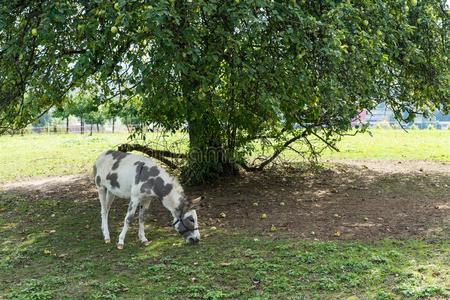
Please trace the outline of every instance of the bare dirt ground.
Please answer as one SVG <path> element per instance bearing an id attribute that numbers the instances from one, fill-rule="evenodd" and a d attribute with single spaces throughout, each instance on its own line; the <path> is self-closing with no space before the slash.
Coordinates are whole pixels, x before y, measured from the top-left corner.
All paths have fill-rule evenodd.
<path id="1" fill-rule="evenodd" d="M 259 173 L 243 174 L 239 177 L 223 179 L 211 185 L 186 188 L 186 193 L 190 196 L 204 195 L 206 199 L 198 212 L 201 226 L 209 227 L 213 226 L 232 232 L 245 232 L 256 235 L 265 234 L 275 237 L 287 236 L 292 237 L 324 240 L 335 239 L 345 239 L 375 240 L 386 237 L 399 238 L 413 236 L 427 236 L 437 234 L 449 235 L 450 219 L 450 164 L 418 161 L 394 161 L 368 160 L 366 161 L 340 161 L 326 162 L 326 167 L 313 171 L 288 166 Z M 36 201 L 45 197 L 67 201 L 88 202 L 96 209 L 100 210 L 95 187 L 89 175 L 75 175 L 49 178 L 31 181 L 8 183 L 0 186 L 0 192 L 17 193 Z M 168 213 L 161 204 L 154 202 L 149 216 L 150 226 L 167 226 L 171 221 Z M 113 205 L 111 214 L 113 219 L 120 220 L 125 216 L 127 201 L 116 200 Z M 267 218 L 262 219 L 261 214 L 267 214 Z M 119 226 L 112 222 L 110 226 Z"/>

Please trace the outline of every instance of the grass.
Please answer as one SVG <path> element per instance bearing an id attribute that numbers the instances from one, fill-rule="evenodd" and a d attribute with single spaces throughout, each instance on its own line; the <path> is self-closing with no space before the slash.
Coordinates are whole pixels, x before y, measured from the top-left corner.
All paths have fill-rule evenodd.
<path id="1" fill-rule="evenodd" d="M 124 251 L 117 251 L 113 244 L 103 244 L 99 224 L 99 203 L 94 199 L 60 199 L 40 197 L 32 200 L 27 196 L 2 192 L 0 196 L 0 298 L 11 299 L 170 299 L 178 298 L 197 299 L 396 299 L 450 298 L 449 232 L 446 228 L 442 235 L 428 238 L 412 238 L 401 240 L 386 239 L 379 241 L 335 241 L 297 240 L 290 238 L 274 239 L 267 235 L 253 236 L 240 232 L 230 232 L 225 229 L 214 231 L 203 229 L 202 234 L 207 237 L 196 247 L 187 247 L 171 228 L 147 228 L 148 236 L 154 242 L 148 247 L 143 247 L 137 242 L 136 224 L 130 229 Z M 92 164 L 99 153 L 126 141 L 127 134 L 101 134 L 93 136 L 67 135 L 28 135 L 21 137 L 0 136 L 0 181 L 9 181 L 38 176 L 47 176 L 90 172 Z M 374 130 L 374 136 L 345 137 L 339 146 L 342 151 L 338 153 L 325 153 L 325 158 L 350 159 L 410 159 L 450 161 L 450 131 L 413 131 L 409 133 L 393 130 Z M 117 238 L 125 206 L 112 213 L 110 222 L 112 238 Z"/>
<path id="2" fill-rule="evenodd" d="M 124 251 L 119 251 L 111 244 L 103 244 L 100 229 L 96 226 L 90 226 L 99 218 L 97 202 L 45 199 L 32 203 L 22 197 L 4 193 L 0 198 L 0 294 L 9 299 L 143 299 L 148 296 L 154 299 L 173 299 L 181 297 L 192 299 L 345 299 L 355 294 L 362 299 L 395 299 L 402 298 L 415 299 L 431 297 L 449 297 L 450 282 L 449 239 L 419 240 L 386 240 L 375 242 L 342 242 L 281 239 L 275 240 L 267 236 L 248 236 L 238 233 L 204 230 L 203 234 L 210 234 L 199 246 L 190 247 L 184 244 L 172 229 L 147 230 L 153 242 L 149 247 L 141 247 L 136 238 L 137 226 L 131 227 Z M 121 214 L 113 214 L 111 224 L 114 234 L 113 238 L 117 238 Z"/>
<path id="3" fill-rule="evenodd" d="M 53 135 L 41 134 L 42 135 L 8 136 L 0 136 L 0 181 L 8 181 L 33 177 L 72 174 L 91 172 L 93 163 L 99 154 L 104 151 L 122 143 L 127 141 L 127 134 L 105 134 L 89 136 L 87 135 L 63 134 Z"/>
<path id="4" fill-rule="evenodd" d="M 450 130 L 411 130 L 407 132 L 401 130 L 375 129 L 372 136 L 367 133 L 355 136 L 346 136 L 338 145 L 340 152 L 334 152 L 328 151 L 324 153 L 324 158 L 343 159 L 382 159 L 405 160 L 432 160 L 437 161 L 450 162 Z"/>
<path id="5" fill-rule="evenodd" d="M 114 148 L 118 145 L 127 141 L 127 134 L 99 134 L 91 136 L 86 135 L 66 134 L 53 135 L 41 134 L 42 135 L 8 136 L 0 136 L 0 182 L 22 179 L 39 176 L 49 176 L 82 173 L 90 172 L 93 163 L 99 154 L 107 149 Z M 340 152 L 325 151 L 323 158 L 338 159 L 389 159 L 412 160 L 432 160 L 450 162 L 450 130 L 412 130 L 407 133 L 401 130 L 373 130 L 373 136 L 363 134 L 353 137 L 345 137 L 338 145 Z M 299 159 L 294 153 L 287 152 L 286 157 L 290 159 Z M 156 135 L 149 135 L 150 139 L 155 139 Z M 180 149 L 184 149 L 183 145 L 175 145 Z M 173 141 L 169 139 L 171 146 Z"/>

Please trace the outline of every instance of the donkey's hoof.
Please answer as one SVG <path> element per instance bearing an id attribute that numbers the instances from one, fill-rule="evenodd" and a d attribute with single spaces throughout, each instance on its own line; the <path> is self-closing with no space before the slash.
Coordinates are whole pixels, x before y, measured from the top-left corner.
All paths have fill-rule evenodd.
<path id="1" fill-rule="evenodd" d="M 147 241 L 149 240 L 145 241 L 142 241 L 142 243 L 145 247 L 146 246 L 150 245 L 151 241 Z"/>
<path id="2" fill-rule="evenodd" d="M 111 242 L 110 239 L 106 239 L 103 241 L 107 244 L 109 244 Z"/>
<path id="3" fill-rule="evenodd" d="M 123 244 L 117 244 L 117 249 L 122 250 L 124 246 Z"/>

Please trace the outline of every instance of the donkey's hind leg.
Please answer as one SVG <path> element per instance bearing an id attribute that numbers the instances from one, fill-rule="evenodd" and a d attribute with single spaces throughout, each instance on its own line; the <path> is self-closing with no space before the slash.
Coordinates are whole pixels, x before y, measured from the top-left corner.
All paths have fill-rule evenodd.
<path id="1" fill-rule="evenodd" d="M 113 201 L 115 197 L 110 191 L 107 191 L 106 195 L 105 204 L 105 210 L 104 225 L 101 225 L 104 227 L 104 232 L 106 232 L 105 237 L 105 243 L 110 243 L 109 224 L 108 225 L 109 213 L 110 209 Z M 102 224 L 103 224 L 103 218 L 102 220 Z"/>
<path id="2" fill-rule="evenodd" d="M 108 191 L 106 196 L 107 210 L 107 214 L 109 214 L 109 211 L 111 207 L 112 203 L 113 202 L 115 198 L 114 194 L 112 194 L 112 193 Z"/>
<path id="3" fill-rule="evenodd" d="M 97 187 L 100 202 L 101 206 L 101 218 L 102 222 L 101 227 L 105 242 L 105 243 L 109 243 L 110 239 L 108 227 L 108 222 L 107 197 L 107 191 L 105 187 L 99 186 L 101 187 Z"/>
<path id="4" fill-rule="evenodd" d="M 141 203 L 139 213 L 139 233 L 138 231 L 139 240 L 146 246 L 150 243 L 146 237 L 145 234 L 144 229 L 144 225 L 146 214 L 148 211 L 149 206 L 151 202 L 151 199 L 144 199 L 146 200 L 142 200 Z"/>
<path id="5" fill-rule="evenodd" d="M 124 225 L 122 230 L 119 236 L 119 238 L 117 246 L 118 249 L 123 249 L 124 244 L 124 240 L 129 227 L 131 224 L 133 220 L 137 207 L 138 206 L 140 201 L 139 198 L 135 197 L 131 197 L 129 204 L 128 210 L 124 221 Z"/>

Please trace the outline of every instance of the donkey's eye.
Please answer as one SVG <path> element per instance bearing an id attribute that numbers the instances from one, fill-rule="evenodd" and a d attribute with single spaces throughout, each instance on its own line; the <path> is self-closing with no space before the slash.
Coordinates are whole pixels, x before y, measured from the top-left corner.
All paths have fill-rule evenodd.
<path id="1" fill-rule="evenodd" d="M 184 224 L 187 228 L 192 229 L 196 226 L 195 225 L 194 218 L 191 216 L 189 216 L 184 219 Z"/>

